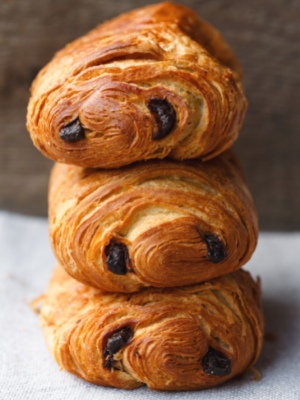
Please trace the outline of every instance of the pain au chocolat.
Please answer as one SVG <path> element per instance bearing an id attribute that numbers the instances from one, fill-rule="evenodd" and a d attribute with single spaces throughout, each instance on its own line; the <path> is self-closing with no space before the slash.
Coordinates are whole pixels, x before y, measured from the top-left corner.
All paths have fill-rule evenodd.
<path id="1" fill-rule="evenodd" d="M 250 194 L 246 186 L 239 164 L 232 152 L 228 151 L 206 163 L 198 159 L 179 162 L 168 160 L 154 160 L 136 163 L 119 169 L 103 170 L 90 169 L 60 164 L 56 164 L 52 172 L 49 189 L 49 211 L 50 239 L 56 257 L 69 274 L 79 281 L 108 291 L 133 292 L 147 286 L 166 287 L 191 284 L 211 279 L 238 269 L 249 260 L 256 247 L 258 234 L 257 214 Z"/>
<path id="2" fill-rule="evenodd" d="M 151 390 L 188 390 L 205 388 L 217 385 L 245 372 L 254 364 L 261 350 L 263 330 L 263 317 L 260 301 L 260 291 L 259 282 L 254 282 L 249 273 L 241 270 L 201 284 L 177 288 L 166 289 L 148 288 L 134 294 L 110 293 L 79 283 L 58 266 L 55 271 L 42 304 L 40 319 L 49 350 L 61 368 L 87 381 L 100 385 L 129 389 L 133 389 L 146 384 Z"/>
<path id="3" fill-rule="evenodd" d="M 231 146 L 241 127 L 247 107 L 241 84 L 241 68 L 232 51 L 217 31 L 197 16 L 192 10 L 177 4 L 166 2 L 129 12 L 103 24 L 58 52 L 50 63 L 39 73 L 32 86 L 32 95 L 28 107 L 27 126 L 36 147 L 46 156 L 58 162 L 93 168 L 111 168 L 123 166 L 139 160 L 169 157 L 178 160 L 200 157 L 204 160 L 212 158 Z"/>

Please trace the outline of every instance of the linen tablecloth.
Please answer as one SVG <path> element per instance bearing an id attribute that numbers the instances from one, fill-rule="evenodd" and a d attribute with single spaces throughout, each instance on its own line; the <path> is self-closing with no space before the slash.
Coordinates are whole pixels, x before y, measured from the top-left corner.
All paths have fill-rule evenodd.
<path id="1" fill-rule="evenodd" d="M 261 233 L 257 250 L 246 267 L 254 276 L 260 275 L 262 280 L 263 294 L 263 306 L 266 318 L 266 327 L 267 337 L 274 340 L 265 341 L 262 353 L 255 367 L 263 375 L 259 382 L 254 381 L 251 373 L 242 379 L 235 379 L 218 387 L 196 392 L 152 392 L 145 387 L 132 391 L 98 387 L 87 383 L 59 369 L 47 350 L 37 316 L 30 310 L 30 301 L 45 291 L 55 262 L 48 239 L 48 228 L 46 219 L 21 216 L 0 211 L 0 400 L 90 400 L 94 399 L 113 400 L 175 400 L 180 399 L 191 400 L 195 399 L 208 400 L 253 400 L 289 400 L 300 399 L 300 233 Z"/>

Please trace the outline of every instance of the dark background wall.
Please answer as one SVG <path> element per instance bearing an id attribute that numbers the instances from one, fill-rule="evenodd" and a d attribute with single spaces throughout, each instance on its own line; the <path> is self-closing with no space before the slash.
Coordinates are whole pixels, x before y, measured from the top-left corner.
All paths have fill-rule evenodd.
<path id="1" fill-rule="evenodd" d="M 235 146 L 244 167 L 247 180 L 259 212 L 261 230 L 300 230 L 300 37 L 300 0 L 187 0 L 179 2 L 192 8 L 221 31 L 240 59 L 244 67 L 246 92 L 250 105 L 246 121 Z M 133 8 L 156 2 L 147 0 L 0 0 L 0 208 L 35 215 L 47 215 L 47 188 L 49 172 L 52 162 L 46 159 L 33 147 L 25 126 L 25 120 L 30 84 L 39 69 L 51 59 L 53 53 L 75 38 L 79 37 L 101 22 Z"/>

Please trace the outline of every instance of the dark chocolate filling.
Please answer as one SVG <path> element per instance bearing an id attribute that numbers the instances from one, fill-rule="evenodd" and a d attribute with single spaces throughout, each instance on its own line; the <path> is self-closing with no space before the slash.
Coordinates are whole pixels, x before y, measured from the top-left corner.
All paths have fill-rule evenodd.
<path id="1" fill-rule="evenodd" d="M 213 262 L 214 263 L 218 263 L 224 260 L 227 256 L 227 254 L 222 242 L 218 237 L 217 235 L 205 235 L 205 237 L 204 237 L 207 247 L 207 253 L 209 260 Z"/>
<path id="2" fill-rule="evenodd" d="M 203 368 L 204 372 L 210 375 L 222 376 L 226 376 L 230 374 L 231 372 L 231 362 L 229 358 L 227 357 L 222 353 L 216 350 L 211 347 L 209 347 L 209 349 L 202 361 Z"/>
<path id="3" fill-rule="evenodd" d="M 149 101 L 147 107 L 153 115 L 154 114 L 155 119 L 158 129 L 152 138 L 154 140 L 160 140 L 164 138 L 171 133 L 173 129 L 176 122 L 176 112 L 174 108 L 171 103 L 169 103 L 166 99 L 154 98 Z"/>
<path id="4" fill-rule="evenodd" d="M 127 266 L 130 262 L 127 246 L 121 243 L 117 243 L 115 239 L 111 239 L 109 245 L 105 247 L 106 262 L 108 270 L 113 273 L 117 275 L 125 275 L 127 272 Z"/>
<path id="5" fill-rule="evenodd" d="M 110 369 L 112 368 L 116 361 L 115 359 L 114 361 L 114 354 L 117 354 L 120 350 L 123 347 L 130 342 L 133 337 L 134 334 L 129 327 L 125 327 L 120 330 L 114 333 L 108 340 L 105 348 L 104 355 L 105 359 L 104 363 L 104 367 Z"/>
<path id="6" fill-rule="evenodd" d="M 76 118 L 76 119 L 63 126 L 61 130 L 60 131 L 60 138 L 65 141 L 68 142 L 73 142 L 78 141 L 85 138 L 84 130 L 80 122 L 79 117 Z"/>

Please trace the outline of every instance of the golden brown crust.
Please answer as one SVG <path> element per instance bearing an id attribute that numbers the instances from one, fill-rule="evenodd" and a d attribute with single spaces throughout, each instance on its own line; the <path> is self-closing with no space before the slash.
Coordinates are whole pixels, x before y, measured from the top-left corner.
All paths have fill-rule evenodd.
<path id="1" fill-rule="evenodd" d="M 76 279 L 108 291 L 133 292 L 144 286 L 167 287 L 191 284 L 204 281 L 233 271 L 239 268 L 249 260 L 256 247 L 258 234 L 257 214 L 250 194 L 245 184 L 239 164 L 231 151 L 227 151 L 214 159 L 203 163 L 199 160 L 184 161 L 180 163 L 168 160 L 154 160 L 138 163 L 115 170 L 94 170 L 60 164 L 56 164 L 52 172 L 49 194 L 49 212 L 50 238 L 55 255 L 63 267 Z M 108 249 L 113 240 L 119 245 L 123 244 L 130 259 L 123 275 L 117 275 L 108 265 Z M 217 237 L 221 259 L 209 259 L 209 248 L 208 237 Z M 224 248 L 227 255 L 222 258 Z"/>
<path id="2" fill-rule="evenodd" d="M 197 16 L 192 10 L 180 5 L 167 2 L 130 12 L 100 26 L 57 53 L 53 59 L 39 74 L 32 86 L 32 96 L 29 103 L 27 125 L 34 143 L 46 156 L 60 162 L 94 168 L 109 168 L 122 166 L 140 160 L 169 157 L 176 159 L 186 159 L 200 156 L 204 159 L 212 158 L 230 146 L 236 138 L 244 118 L 247 106 L 241 84 L 241 68 L 233 53 L 217 31 Z M 176 111 L 176 124 L 164 139 L 152 140 L 159 127 L 154 115 L 147 107 L 150 101 L 157 98 L 167 100 Z M 78 118 L 84 130 L 84 138 L 74 142 L 66 142 L 59 137 L 62 126 Z"/>
<path id="3" fill-rule="evenodd" d="M 255 362 L 260 352 L 263 338 L 263 316 L 260 303 L 260 289 L 259 282 L 254 282 L 249 273 L 241 270 L 199 285 L 168 289 L 145 289 L 135 294 L 108 293 L 79 283 L 68 275 L 58 266 L 54 273 L 42 306 L 41 321 L 48 347 L 58 364 L 67 371 L 95 384 L 130 389 L 146 384 L 152 390 L 178 390 L 201 389 L 217 385 L 248 370 Z M 231 371 L 224 376 L 211 375 L 205 371 L 203 359 L 210 348 L 222 353 L 229 360 Z M 109 338 L 115 333 L 125 328 L 132 332 L 132 338 L 115 353 L 113 364 L 107 368 L 105 352 Z"/>

